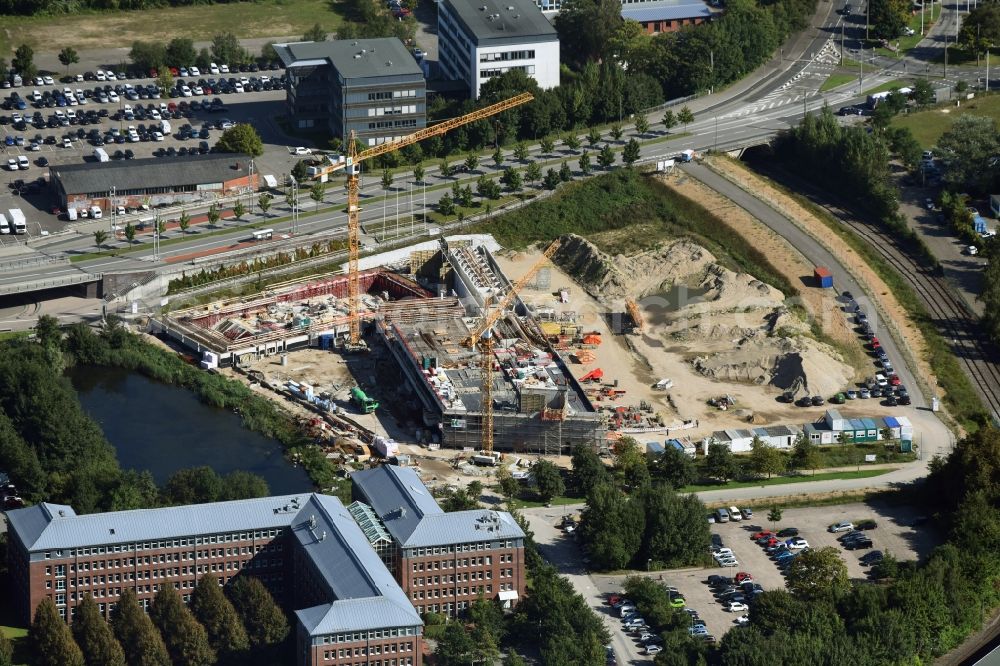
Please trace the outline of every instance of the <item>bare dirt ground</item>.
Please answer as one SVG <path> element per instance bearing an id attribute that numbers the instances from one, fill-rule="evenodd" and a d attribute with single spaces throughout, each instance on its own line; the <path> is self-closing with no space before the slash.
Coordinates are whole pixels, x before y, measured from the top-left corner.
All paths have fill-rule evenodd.
<path id="1" fill-rule="evenodd" d="M 838 256 L 870 291 L 869 295 L 876 302 L 883 313 L 883 323 L 892 323 L 899 332 L 903 342 L 911 351 L 911 355 L 917 365 L 916 371 L 929 385 L 933 393 L 940 394 L 941 390 L 926 359 L 926 349 L 923 338 L 886 284 L 844 240 L 830 231 L 823 222 L 793 199 L 772 187 L 765 181 L 732 160 L 709 157 L 705 159 L 712 168 L 782 212 Z"/>
<path id="2" fill-rule="evenodd" d="M 599 331 L 604 342 L 594 351 L 595 361 L 585 364 L 568 362 L 571 371 L 577 379 L 595 368 L 603 369 L 605 382 L 616 380 L 625 393 L 617 402 L 596 403 L 603 406 L 620 405 L 637 405 L 643 400 L 651 403 L 667 424 L 688 420 L 698 421 L 696 427 L 672 432 L 672 436 L 688 436 L 697 441 L 719 429 L 746 427 L 750 416 L 758 423 L 802 423 L 820 419 L 825 408 L 801 408 L 776 402 L 781 391 L 773 387 L 751 384 L 718 381 L 697 372 L 686 353 L 666 346 L 660 341 L 648 336 L 612 334 L 608 309 L 578 286 L 572 277 L 555 265 L 549 264 L 551 278 L 547 290 L 526 289 L 521 292 L 522 300 L 528 304 L 555 308 L 557 312 L 574 311 L 587 330 Z M 541 254 L 539 250 L 501 255 L 498 260 L 506 274 L 513 279 L 525 273 Z M 866 416 L 898 413 L 871 400 L 840 406 L 842 413 L 849 416 Z M 728 393 L 735 399 L 737 408 L 722 412 L 708 405 L 707 399 Z M 658 391 L 652 386 L 661 378 L 671 378 L 675 386 L 669 391 Z M 570 289 L 569 303 L 560 304 L 556 295 L 561 288 Z M 664 439 L 665 432 L 652 438 Z"/>

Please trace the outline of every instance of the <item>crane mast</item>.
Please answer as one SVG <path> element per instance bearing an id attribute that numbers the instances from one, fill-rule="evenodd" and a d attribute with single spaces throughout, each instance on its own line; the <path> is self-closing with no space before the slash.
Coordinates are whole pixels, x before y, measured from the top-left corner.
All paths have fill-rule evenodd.
<path id="1" fill-rule="evenodd" d="M 333 165 L 330 171 L 346 168 L 348 200 L 348 250 L 349 254 L 348 271 L 349 334 L 348 349 L 363 349 L 360 333 L 360 288 L 358 267 L 360 250 L 359 183 L 360 164 L 364 161 L 399 149 L 431 137 L 442 135 L 453 129 L 497 114 L 533 100 L 533 94 L 523 93 L 506 100 L 420 130 L 397 140 L 377 145 L 357 152 L 355 132 L 351 132 L 348 138 L 347 157 L 345 163 Z"/>

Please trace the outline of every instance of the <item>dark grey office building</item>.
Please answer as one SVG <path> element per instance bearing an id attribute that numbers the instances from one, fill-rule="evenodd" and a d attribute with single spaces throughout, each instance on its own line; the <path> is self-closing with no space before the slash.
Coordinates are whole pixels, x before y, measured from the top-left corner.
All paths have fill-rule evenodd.
<path id="1" fill-rule="evenodd" d="M 287 108 L 295 127 L 302 128 L 327 127 L 335 136 L 345 138 L 353 129 L 365 145 L 374 145 L 407 135 L 426 125 L 426 85 L 423 72 L 414 58 L 397 38 L 366 39 L 276 44 L 275 48 L 286 69 L 290 83 L 287 93 Z"/>

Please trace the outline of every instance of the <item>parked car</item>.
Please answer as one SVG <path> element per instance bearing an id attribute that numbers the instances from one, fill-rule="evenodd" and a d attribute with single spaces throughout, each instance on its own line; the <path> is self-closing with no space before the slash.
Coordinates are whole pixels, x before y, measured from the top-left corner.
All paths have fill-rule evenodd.
<path id="1" fill-rule="evenodd" d="M 874 550 L 867 553 L 859 558 L 860 563 L 865 566 L 869 566 L 880 562 L 885 558 L 881 550 Z"/>
<path id="2" fill-rule="evenodd" d="M 733 601 L 728 604 L 725 609 L 726 611 L 736 613 L 746 613 L 749 609 L 745 603 Z"/>
<path id="3" fill-rule="evenodd" d="M 865 549 L 873 547 L 873 541 L 867 537 L 861 537 L 863 538 L 854 539 L 844 544 L 845 549 L 852 550 L 861 549 Z"/>
<path id="4" fill-rule="evenodd" d="M 807 540 L 801 537 L 797 537 L 787 541 L 786 544 L 790 549 L 800 550 L 801 549 L 808 548 L 809 544 Z"/>
<path id="5" fill-rule="evenodd" d="M 791 537 L 798 536 L 799 532 L 798 528 L 792 527 L 788 527 L 778 531 L 777 534 L 778 537 Z"/>
<path id="6" fill-rule="evenodd" d="M 849 532 L 855 529 L 853 523 L 846 521 L 842 521 L 830 525 L 827 530 L 832 533 L 845 532 Z"/>

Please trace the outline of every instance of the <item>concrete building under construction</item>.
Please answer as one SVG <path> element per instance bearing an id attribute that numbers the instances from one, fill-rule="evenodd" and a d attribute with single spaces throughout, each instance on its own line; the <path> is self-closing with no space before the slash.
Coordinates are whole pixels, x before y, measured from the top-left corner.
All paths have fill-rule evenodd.
<path id="1" fill-rule="evenodd" d="M 486 311 L 487 302 L 496 303 L 513 288 L 488 248 L 491 237 L 466 236 L 427 242 L 364 261 L 370 267 L 359 275 L 364 294 L 361 320 L 374 324 L 374 334 L 392 354 L 421 407 L 423 424 L 445 447 L 478 449 L 481 440 L 483 369 L 481 352 L 464 344 Z M 493 368 L 494 446 L 496 450 L 557 454 L 581 445 L 598 448 L 604 445 L 606 432 L 602 418 L 519 298 L 514 298 L 511 307 L 494 325 Z M 179 311 L 154 323 L 155 327 L 200 353 L 204 367 L 239 365 L 243 361 L 306 347 L 338 349 L 348 332 L 347 275 L 337 274 L 301 282 L 276 285 L 254 299 L 236 299 Z"/>

